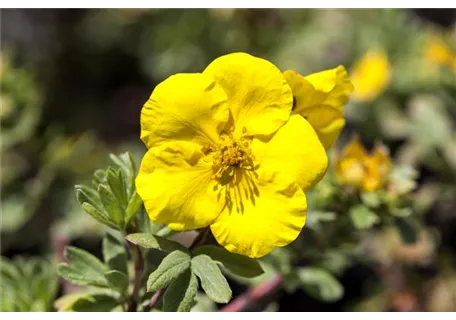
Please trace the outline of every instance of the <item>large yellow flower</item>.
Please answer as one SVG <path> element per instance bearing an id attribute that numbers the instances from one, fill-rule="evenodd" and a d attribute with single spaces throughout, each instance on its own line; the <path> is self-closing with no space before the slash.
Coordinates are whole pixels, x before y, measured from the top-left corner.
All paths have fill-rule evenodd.
<path id="1" fill-rule="evenodd" d="M 280 71 L 268 61 L 243 53 L 233 53 L 216 59 L 201 73 L 173 75 L 158 85 L 142 109 L 141 120 L 141 138 L 149 149 L 142 161 L 140 171 L 136 181 L 137 190 L 144 201 L 149 217 L 155 222 L 165 224 L 170 228 L 179 231 L 210 227 L 214 236 L 220 244 L 230 251 L 253 257 L 260 257 L 268 253 L 275 247 L 287 245 L 297 237 L 305 223 L 307 206 L 304 191 L 310 188 L 321 179 L 327 169 L 327 159 L 325 151 L 311 125 L 299 115 L 290 115 L 293 103 L 293 96 L 290 88 Z"/>
<path id="2" fill-rule="evenodd" d="M 358 136 L 356 134 L 343 150 L 341 156 L 336 165 L 336 172 L 342 183 L 349 185 L 368 191 L 375 191 L 384 185 L 388 178 L 389 173 L 391 169 L 391 162 L 388 151 L 385 146 L 377 143 L 371 155 L 369 154 L 361 143 Z"/>
<path id="3" fill-rule="evenodd" d="M 326 150 L 333 146 L 345 124 L 344 113 L 343 106 L 348 102 L 350 93 L 353 91 L 353 86 L 344 67 L 339 65 L 337 68 L 327 70 L 309 75 L 305 77 L 294 71 L 290 70 L 285 71 L 284 75 L 292 90 L 294 98 L 294 111 L 302 116 L 310 123 L 317 133 Z"/>

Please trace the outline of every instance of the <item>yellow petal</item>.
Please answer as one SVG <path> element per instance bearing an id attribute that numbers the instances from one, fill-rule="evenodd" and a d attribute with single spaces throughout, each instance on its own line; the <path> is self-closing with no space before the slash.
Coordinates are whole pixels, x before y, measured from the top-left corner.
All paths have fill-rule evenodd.
<path id="1" fill-rule="evenodd" d="M 367 156 L 367 151 L 362 144 L 358 135 L 355 134 L 350 140 L 344 148 L 342 152 L 342 158 L 355 158 L 361 161 L 365 161 L 364 160 Z"/>
<path id="2" fill-rule="evenodd" d="M 304 225 L 306 220 L 307 207 L 306 198 L 303 192 L 296 183 L 281 181 L 280 176 L 276 172 L 260 171 L 258 177 L 251 175 L 251 179 L 241 179 L 237 187 L 232 189 L 238 189 L 231 192 L 232 196 L 243 197 L 245 191 L 254 189 L 254 197 L 244 197 L 242 201 L 242 210 L 238 210 L 234 207 L 226 207 L 219 217 L 211 226 L 212 233 L 220 245 L 224 246 L 229 251 L 254 258 L 258 258 L 267 254 L 275 247 L 283 247 L 296 239 Z"/>
<path id="3" fill-rule="evenodd" d="M 252 152 L 260 168 L 267 170 L 280 170 L 280 175 L 285 175 L 288 180 L 295 180 L 302 189 L 308 190 L 321 180 L 326 171 L 328 163 L 326 152 L 312 127 L 304 118 L 297 114 L 293 114 L 285 125 L 268 141 L 262 141 L 258 139 L 253 140 L 251 146 Z"/>
<path id="4" fill-rule="evenodd" d="M 139 174 L 136 179 L 136 189 L 144 202 L 146 210 L 151 220 L 157 223 L 166 224 L 171 229 L 180 231 L 206 227 L 213 222 L 222 209 L 222 204 L 219 200 L 219 196 L 215 190 L 216 182 L 211 179 L 212 174 L 212 165 L 204 156 L 199 146 L 190 142 L 177 141 L 164 143 L 157 147 L 151 148 L 145 155 L 142 161 Z"/>
<path id="5" fill-rule="evenodd" d="M 388 177 L 391 167 L 391 161 L 389 155 L 388 149 L 383 145 L 377 144 L 374 149 L 373 154 L 366 158 L 364 165 L 366 169 L 366 175 L 363 184 L 363 188 L 367 191 L 372 191 L 376 190 L 382 186 L 387 181 Z"/>
<path id="6" fill-rule="evenodd" d="M 248 135 L 270 135 L 280 128 L 288 119 L 291 111 L 293 99 L 291 90 L 280 71 L 276 66 L 266 60 L 249 55 L 245 53 L 233 53 L 217 58 L 204 70 L 203 74 L 214 78 L 224 90 L 228 98 L 229 107 L 231 111 L 233 118 L 235 130 L 234 134 L 238 137 L 244 132 Z"/>
<path id="7" fill-rule="evenodd" d="M 365 165 L 366 161 L 369 157 L 366 150 L 360 141 L 359 136 L 354 135 L 348 143 L 343 150 L 339 159 L 336 165 L 336 171 L 337 175 L 342 182 L 346 184 L 351 185 L 361 188 L 366 178 L 366 170 Z"/>
<path id="8" fill-rule="evenodd" d="M 229 118 L 229 111 L 226 96 L 222 88 L 212 79 L 201 74 L 178 74 L 168 78 L 157 86 L 144 106 L 141 113 L 141 138 L 148 148 L 158 144 L 169 139 L 195 142 L 199 144 L 209 146 L 217 144 L 221 132 L 224 128 Z"/>
<path id="9" fill-rule="evenodd" d="M 387 55 L 383 50 L 374 50 L 368 52 L 355 63 L 353 67 L 350 75 L 355 89 L 353 93 L 354 99 L 364 102 L 370 101 L 376 98 L 384 92 L 390 83 L 392 74 L 392 67 L 389 62 Z"/>
<path id="10" fill-rule="evenodd" d="M 307 119 L 317 133 L 325 148 L 328 149 L 334 144 L 345 124 L 343 106 L 348 102 L 350 93 L 353 91 L 353 86 L 343 65 L 336 68 L 309 75 L 305 77 L 294 71 L 288 70 L 283 73 L 285 77 L 292 89 L 295 100 L 295 104 L 294 111 Z"/>

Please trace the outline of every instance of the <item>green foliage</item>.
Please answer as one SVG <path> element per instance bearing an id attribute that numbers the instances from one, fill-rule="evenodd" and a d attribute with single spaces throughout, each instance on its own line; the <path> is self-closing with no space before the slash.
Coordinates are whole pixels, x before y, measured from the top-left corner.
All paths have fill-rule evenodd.
<path id="1" fill-rule="evenodd" d="M 338 300 L 343 296 L 344 292 L 344 288 L 336 278 L 324 269 L 313 268 L 311 267 L 307 267 L 305 268 L 299 268 L 297 271 L 297 275 L 300 282 L 303 290 L 313 297 L 320 300 L 330 302 Z"/>
<path id="2" fill-rule="evenodd" d="M 109 287 L 122 294 L 127 292 L 129 284 L 127 265 L 127 253 L 123 244 L 115 237 L 111 234 L 107 233 L 103 240 L 103 253 L 104 263 L 91 254 L 81 249 L 73 247 L 67 247 L 65 250 L 65 257 L 68 263 L 61 263 L 58 268 L 59 275 L 66 280 L 77 285 L 101 287 L 102 288 Z"/>
<path id="3" fill-rule="evenodd" d="M 178 250 L 186 252 L 188 250 L 184 246 L 175 241 L 170 240 L 160 236 L 143 233 L 138 233 L 134 234 L 130 234 L 125 238 L 129 241 L 144 248 L 151 249 L 155 249 L 160 250 L 166 252 L 172 252 Z"/>
<path id="4" fill-rule="evenodd" d="M 195 249 L 192 253 L 194 256 L 201 255 L 206 255 L 218 263 L 230 272 L 238 276 L 249 278 L 256 277 L 260 275 L 264 272 L 261 266 L 257 260 L 244 256 L 237 254 L 232 253 L 221 247 L 213 245 L 205 245 Z"/>
<path id="5" fill-rule="evenodd" d="M 107 233 L 103 240 L 103 255 L 105 264 L 109 267 L 110 270 L 114 270 L 124 274 L 128 274 L 127 269 L 127 253 L 124 246 L 122 242 L 121 242 L 115 237 L 111 234 Z"/>
<path id="6" fill-rule="evenodd" d="M 198 283 L 196 275 L 188 268 L 184 273 L 180 274 L 178 278 L 171 283 L 167 289 L 163 298 L 164 311 L 171 312 L 176 311 L 181 312 L 185 312 L 190 311 L 195 303 L 194 299 L 198 290 Z"/>
<path id="7" fill-rule="evenodd" d="M 108 270 L 104 264 L 93 255 L 81 249 L 74 247 L 66 247 L 64 256 L 68 263 L 63 263 L 59 265 L 58 270 L 59 275 L 69 282 L 79 285 L 89 285 L 103 287 L 108 286 L 108 283 L 104 275 Z"/>
<path id="8" fill-rule="evenodd" d="M 107 291 L 94 291 L 92 292 L 85 292 L 66 295 L 58 299 L 55 303 L 56 308 L 61 312 L 107 312 L 111 311 L 119 305 L 118 298 L 111 293 Z"/>
<path id="9" fill-rule="evenodd" d="M 129 280 L 127 274 L 125 273 L 120 272 L 116 270 L 110 270 L 104 274 L 105 277 L 108 282 L 110 287 L 116 291 L 121 292 L 126 292 L 128 288 L 129 282 Z"/>
<path id="10" fill-rule="evenodd" d="M 94 174 L 93 182 L 94 188 L 80 185 L 75 186 L 76 198 L 84 210 L 91 216 L 98 221 L 114 229 L 121 230 L 126 230 L 132 222 L 132 218 L 140 211 L 142 205 L 142 201 L 135 191 L 134 180 L 136 173 L 136 168 L 133 159 L 128 152 L 118 156 L 110 154 L 111 159 L 120 169 L 109 168 L 106 170 L 97 170 Z"/>
<path id="11" fill-rule="evenodd" d="M 363 205 L 357 205 L 351 208 L 350 209 L 349 214 L 354 227 L 359 230 L 366 229 L 370 228 L 380 220 L 378 216 L 371 210 L 367 207 Z"/>
<path id="12" fill-rule="evenodd" d="M 37 312 L 52 311 L 52 305 L 57 293 L 58 287 L 58 280 L 55 268 L 52 262 L 42 259 L 29 259 L 19 258 L 12 261 L 2 257 L 0 261 L 0 312 L 22 312 L 33 311 Z"/>
<path id="13" fill-rule="evenodd" d="M 220 303 L 227 303 L 231 298 L 232 293 L 228 283 L 215 262 L 207 255 L 202 254 L 196 256 L 192 258 L 191 263 L 191 268 L 192 272 L 196 274 L 200 280 L 201 285 L 205 293 L 214 301 Z"/>
<path id="14" fill-rule="evenodd" d="M 154 272 L 150 274 L 147 283 L 147 290 L 150 292 L 154 292 L 158 290 L 166 287 L 174 280 L 178 278 L 180 274 L 184 273 L 186 270 L 190 268 L 190 264 L 191 258 L 189 254 L 179 250 L 177 250 L 172 252 L 164 258 L 162 262 Z"/>

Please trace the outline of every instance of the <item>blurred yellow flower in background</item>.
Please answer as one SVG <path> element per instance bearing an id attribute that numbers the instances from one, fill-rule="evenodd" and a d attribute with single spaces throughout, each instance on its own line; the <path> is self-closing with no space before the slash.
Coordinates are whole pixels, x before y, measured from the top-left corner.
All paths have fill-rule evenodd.
<path id="1" fill-rule="evenodd" d="M 366 102 L 374 100 L 384 92 L 390 83 L 392 75 L 392 67 L 384 50 L 377 49 L 369 51 L 362 56 L 353 66 L 350 73 L 350 77 L 354 86 L 354 91 L 352 97 L 356 100 L 362 102 Z"/>
<path id="2" fill-rule="evenodd" d="M 304 192 L 315 185 L 325 174 L 328 162 L 325 150 L 313 128 L 303 117 L 291 113 L 293 105 L 292 91 L 279 69 L 268 61 L 243 53 L 232 53 L 214 60 L 202 73 L 172 75 L 156 87 L 142 109 L 141 118 L 141 138 L 149 150 L 144 156 L 136 182 L 137 191 L 143 200 L 150 219 L 178 231 L 197 229 L 209 226 L 216 240 L 229 251 L 252 257 L 262 257 L 274 248 L 284 246 L 295 240 L 306 222 L 307 204 Z"/>
<path id="3" fill-rule="evenodd" d="M 456 71 L 456 52 L 451 49 L 442 39 L 434 35 L 432 35 L 427 39 L 425 47 L 425 58 L 430 64 L 435 65 L 442 66 L 446 66 Z"/>
<path id="4" fill-rule="evenodd" d="M 294 106 L 293 111 L 304 117 L 313 127 L 326 150 L 333 146 L 345 124 L 344 113 L 343 106 L 349 101 L 349 96 L 353 90 L 353 86 L 344 67 L 340 65 L 336 68 L 312 74 L 307 76 L 303 76 L 292 70 L 288 70 L 283 73 L 292 90 L 294 98 Z"/>
<path id="5" fill-rule="evenodd" d="M 384 145 L 376 144 L 374 149 L 370 155 L 360 141 L 358 136 L 356 134 L 342 151 L 341 155 L 338 160 L 336 166 L 336 172 L 338 177 L 341 181 L 344 184 L 356 187 L 368 191 L 373 191 L 377 190 L 384 185 L 388 178 L 388 175 L 391 169 L 391 162 L 388 151 Z"/>

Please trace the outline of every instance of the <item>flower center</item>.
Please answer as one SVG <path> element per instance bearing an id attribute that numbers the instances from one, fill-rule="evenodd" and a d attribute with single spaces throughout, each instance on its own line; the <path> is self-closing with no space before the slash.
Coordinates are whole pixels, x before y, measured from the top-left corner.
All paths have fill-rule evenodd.
<path id="1" fill-rule="evenodd" d="M 250 147 L 250 140 L 244 137 L 237 140 L 233 137 L 232 133 L 228 134 L 223 134 L 221 137 L 221 143 L 215 151 L 213 158 L 213 173 L 214 171 L 213 179 L 218 179 L 224 184 L 230 182 L 235 175 L 236 168 L 240 168 L 246 170 L 252 170 L 253 166 L 253 156 Z"/>

